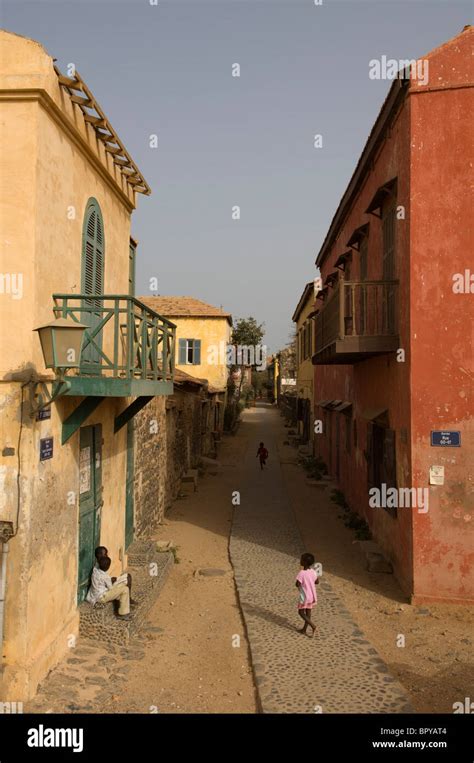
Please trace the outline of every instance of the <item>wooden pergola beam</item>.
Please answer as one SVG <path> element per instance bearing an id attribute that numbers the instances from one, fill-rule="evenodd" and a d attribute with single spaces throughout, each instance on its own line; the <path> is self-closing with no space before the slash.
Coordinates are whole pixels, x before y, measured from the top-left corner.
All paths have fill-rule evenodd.
<path id="1" fill-rule="evenodd" d="M 58 79 L 60 84 L 70 89 L 78 90 L 83 92 L 83 85 L 82 81 L 78 79 L 73 79 L 65 76 L 58 73 Z"/>
<path id="2" fill-rule="evenodd" d="M 97 138 L 105 144 L 105 150 L 118 157 L 113 161 L 119 168 L 127 183 L 131 185 L 135 191 L 149 195 L 151 191 L 143 176 L 108 120 L 100 106 L 76 70 L 74 79 L 63 76 L 55 65 L 55 70 L 60 84 L 68 90 L 71 100 L 81 108 L 85 121 L 94 128 Z M 71 90 L 78 90 L 84 93 L 84 98 L 71 93 Z M 95 111 L 96 115 L 86 112 L 85 108 Z M 108 147 L 107 143 L 116 144 Z M 102 129 L 108 131 L 102 133 Z"/>
<path id="3" fill-rule="evenodd" d="M 89 114 L 83 110 L 83 113 L 85 121 L 90 123 L 95 126 L 100 127 L 106 127 L 106 124 L 104 119 Z"/>
<path id="4" fill-rule="evenodd" d="M 76 103 L 82 106 L 90 106 L 91 102 L 89 98 L 75 95 L 70 95 L 70 98 L 73 103 Z"/>

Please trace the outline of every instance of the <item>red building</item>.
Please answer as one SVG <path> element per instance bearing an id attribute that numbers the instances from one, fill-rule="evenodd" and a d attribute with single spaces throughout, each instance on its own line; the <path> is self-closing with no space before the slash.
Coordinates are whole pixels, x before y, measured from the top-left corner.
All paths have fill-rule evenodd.
<path id="1" fill-rule="evenodd" d="M 429 66 L 429 81 L 417 81 L 413 75 L 394 80 L 316 259 L 324 286 L 316 301 L 314 362 L 315 418 L 323 420 L 323 433 L 315 437 L 316 447 L 352 508 L 367 520 L 374 538 L 391 561 L 400 584 L 412 602 L 431 601 L 474 602 L 473 369 L 472 335 L 474 291 L 472 165 L 472 115 L 474 111 L 472 52 L 474 29 L 467 26 L 463 32 L 424 57 Z M 373 504 L 381 494 L 380 508 Z"/>

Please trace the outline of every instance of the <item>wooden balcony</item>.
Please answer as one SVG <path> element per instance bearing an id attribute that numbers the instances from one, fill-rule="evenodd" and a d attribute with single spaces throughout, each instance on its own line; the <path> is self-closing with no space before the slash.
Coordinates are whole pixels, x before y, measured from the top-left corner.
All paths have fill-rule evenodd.
<path id="1" fill-rule="evenodd" d="M 316 345 L 312 360 L 314 365 L 333 364 L 353 364 L 370 357 L 395 351 L 399 348 L 398 307 L 398 281 L 388 280 L 386 281 L 339 281 L 334 289 L 330 289 L 327 297 L 315 319 L 316 327 Z"/>
<path id="2" fill-rule="evenodd" d="M 173 393 L 173 381 L 175 350 L 175 325 L 133 297 L 126 295 L 115 295 L 53 294 L 55 318 L 64 317 L 89 326 L 85 331 L 79 371 L 69 373 L 67 379 L 70 384 L 66 395 L 105 397 L 153 396 Z"/>

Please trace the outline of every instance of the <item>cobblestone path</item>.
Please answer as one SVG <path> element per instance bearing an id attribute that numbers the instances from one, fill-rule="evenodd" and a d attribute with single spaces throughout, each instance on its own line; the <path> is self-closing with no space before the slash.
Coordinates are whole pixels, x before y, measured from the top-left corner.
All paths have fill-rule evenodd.
<path id="1" fill-rule="evenodd" d="M 299 570 L 299 557 L 303 551 L 302 542 L 288 498 L 274 439 L 276 411 L 263 407 L 253 412 L 242 425 L 250 443 L 243 462 L 236 470 L 236 489 L 241 493 L 241 505 L 235 508 L 230 544 L 230 552 L 236 583 L 247 629 L 260 700 L 263 712 L 290 713 L 397 713 L 410 712 L 411 708 L 403 688 L 390 674 L 386 665 L 352 619 L 340 597 L 334 593 L 325 575 L 318 588 L 319 602 L 312 617 L 318 628 L 313 640 L 295 631 L 303 624 L 297 613 L 296 575 Z M 266 469 L 261 472 L 255 452 L 261 439 L 271 453 Z"/>

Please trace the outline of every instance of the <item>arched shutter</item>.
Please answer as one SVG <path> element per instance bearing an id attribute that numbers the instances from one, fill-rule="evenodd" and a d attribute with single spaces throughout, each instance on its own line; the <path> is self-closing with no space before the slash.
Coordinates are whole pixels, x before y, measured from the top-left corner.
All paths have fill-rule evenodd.
<path id="1" fill-rule="evenodd" d="M 91 197 L 86 206 L 83 228 L 82 269 L 81 282 L 81 290 L 83 294 L 92 296 L 101 295 L 104 290 L 104 231 L 102 215 L 98 202 Z M 92 331 L 97 327 L 102 317 L 102 301 L 98 299 L 89 299 L 85 295 L 84 302 L 85 311 L 82 317 L 82 322 L 89 326 Z M 85 347 L 82 356 L 82 361 L 88 366 L 100 366 L 100 354 L 97 348 L 102 346 L 101 332 L 92 339 L 95 344 L 90 343 Z"/>

